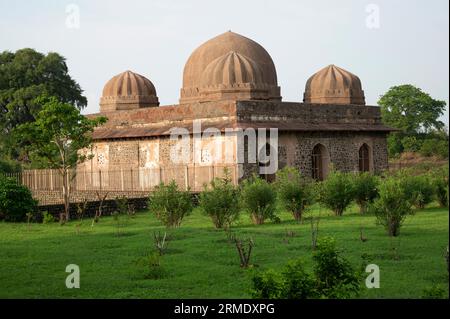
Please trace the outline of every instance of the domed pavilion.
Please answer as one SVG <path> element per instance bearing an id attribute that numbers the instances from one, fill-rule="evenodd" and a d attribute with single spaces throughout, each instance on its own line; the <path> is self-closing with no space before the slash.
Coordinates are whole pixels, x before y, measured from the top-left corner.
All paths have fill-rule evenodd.
<path id="1" fill-rule="evenodd" d="M 291 166 L 296 168 L 304 175 L 320 180 L 325 179 L 331 167 L 344 171 L 366 171 L 379 172 L 388 168 L 386 136 L 393 129 L 382 124 L 379 106 L 366 105 L 362 83 L 358 76 L 338 66 L 329 65 L 310 76 L 301 92 L 302 83 L 298 83 L 300 102 L 283 102 L 278 82 L 275 65 L 269 53 L 257 42 L 236 33 L 229 31 L 208 40 L 192 52 L 184 67 L 178 105 L 160 106 L 155 87 L 150 78 L 127 70 L 106 82 L 100 101 L 100 113 L 87 115 L 91 117 L 102 115 L 108 117 L 108 122 L 94 131 L 93 136 L 95 143 L 90 151 L 93 158 L 78 167 L 88 172 L 100 171 L 110 172 L 109 177 L 103 176 L 103 183 L 110 183 L 112 188 L 118 186 L 116 173 L 120 172 L 122 187 L 124 172 L 131 172 L 131 188 L 146 190 L 150 187 L 174 179 L 180 185 L 195 191 L 216 177 L 223 176 L 223 171 L 226 166 L 235 184 L 255 173 L 269 180 L 273 180 L 275 172 L 264 168 Z M 180 147 L 179 141 L 184 141 L 188 148 Z"/>

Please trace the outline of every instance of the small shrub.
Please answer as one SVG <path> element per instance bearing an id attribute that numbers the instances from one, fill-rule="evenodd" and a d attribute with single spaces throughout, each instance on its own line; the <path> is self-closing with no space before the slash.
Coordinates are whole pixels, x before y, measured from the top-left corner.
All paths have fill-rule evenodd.
<path id="1" fill-rule="evenodd" d="M 345 210 L 350 204 L 354 198 L 354 188 L 351 173 L 346 173 L 338 171 L 331 171 L 326 180 L 322 181 L 319 188 L 319 201 L 325 206 L 330 209 L 338 216 L 342 216 Z"/>
<path id="2" fill-rule="evenodd" d="M 241 194 L 241 206 L 249 213 L 254 224 L 263 224 L 266 219 L 270 219 L 277 222 L 277 216 L 275 215 L 276 209 L 276 194 L 271 185 L 264 180 L 254 175 L 253 177 L 243 182 Z"/>
<path id="3" fill-rule="evenodd" d="M 378 223 L 384 226 L 389 236 L 398 236 L 400 232 L 400 228 L 406 216 L 413 213 L 409 196 L 405 191 L 403 182 L 395 177 L 389 177 L 380 184 L 379 189 L 379 197 L 375 200 L 373 204 L 369 206 L 369 210 L 376 215 Z"/>
<path id="4" fill-rule="evenodd" d="M 46 210 L 43 214 L 42 224 L 43 222 L 43 224 L 47 224 L 54 223 L 55 221 L 55 220 L 54 216 L 47 211 Z"/>
<path id="5" fill-rule="evenodd" d="M 432 138 L 430 139 L 426 139 L 422 144 L 419 150 L 419 153 L 423 156 L 437 156 L 441 158 L 448 158 L 449 152 L 449 144 L 448 139 L 442 139 Z"/>
<path id="6" fill-rule="evenodd" d="M 166 227 L 179 227 L 183 218 L 191 213 L 193 206 L 190 192 L 179 190 L 178 186 L 175 181 L 171 181 L 168 185 L 163 184 L 163 183 L 156 187 L 154 191 L 150 196 L 149 207 L 150 211 L 155 214 L 156 218 L 160 220 Z"/>
<path id="7" fill-rule="evenodd" d="M 317 288 L 321 296 L 328 298 L 349 298 L 358 294 L 360 289 L 359 278 L 358 274 L 347 260 L 342 256 L 340 252 L 336 247 L 334 239 L 327 237 L 318 241 L 317 248 L 313 254 L 313 261 L 315 262 L 314 273 L 316 278 Z"/>
<path id="8" fill-rule="evenodd" d="M 32 194 L 30 190 L 26 187 L 18 184 L 15 180 L 8 178 L 0 176 L 0 216 L 3 216 L 4 219 L 8 221 L 23 221 L 25 218 L 27 213 L 32 213 L 36 210 L 37 202 L 32 198 Z"/>
<path id="9" fill-rule="evenodd" d="M 449 200 L 448 196 L 449 192 L 448 175 L 448 168 L 444 169 L 440 169 L 433 172 L 431 181 L 433 185 L 436 199 L 441 207 L 448 207 Z"/>
<path id="10" fill-rule="evenodd" d="M 21 171 L 21 167 L 19 163 L 15 161 L 4 159 L 0 159 L 0 174 L 5 173 L 16 173 Z"/>
<path id="11" fill-rule="evenodd" d="M 264 272 L 254 274 L 252 278 L 252 284 L 253 288 L 251 292 L 253 298 L 259 298 L 272 299 L 276 298 L 293 299 L 326 298 L 351 298 L 357 296 L 360 291 L 360 275 L 342 255 L 336 248 L 334 240 L 330 238 L 325 238 L 318 243 L 317 250 L 313 255 L 314 264 L 312 273 L 307 272 L 301 259 L 290 261 L 283 269 L 280 273 L 270 269 Z"/>
<path id="12" fill-rule="evenodd" d="M 313 188 L 313 181 L 305 177 L 301 176 L 300 172 L 296 168 L 290 167 L 285 167 L 277 172 L 275 186 L 277 190 L 278 197 L 287 211 L 291 213 L 296 221 L 301 221 L 304 213 L 314 201 Z"/>
<path id="13" fill-rule="evenodd" d="M 251 294 L 252 298 L 263 299 L 277 299 L 281 298 L 281 294 L 283 290 L 283 277 L 277 272 L 272 269 L 270 269 L 264 272 L 255 273 L 252 278 L 252 287 Z"/>
<path id="14" fill-rule="evenodd" d="M 199 202 L 199 206 L 203 212 L 211 218 L 213 223 L 216 228 L 229 228 L 234 221 L 239 217 L 239 197 L 238 188 L 232 184 L 232 181 L 227 171 L 224 178 L 215 178 L 210 184 L 212 189 L 207 189 L 206 184 L 203 192 L 200 195 Z"/>
<path id="15" fill-rule="evenodd" d="M 283 299 L 300 299 L 315 298 L 319 297 L 317 292 L 316 283 L 314 276 L 306 272 L 302 259 L 298 259 L 293 261 L 289 261 L 281 273 L 284 279 L 282 289 L 280 296 Z"/>
<path id="16" fill-rule="evenodd" d="M 365 172 L 360 174 L 356 174 L 353 181 L 354 183 L 354 198 L 360 209 L 361 214 L 362 213 L 366 212 L 367 206 L 368 204 L 372 203 L 374 199 L 378 196 L 378 192 L 377 188 L 378 184 L 378 178 L 369 172 Z"/>
<path id="17" fill-rule="evenodd" d="M 428 204 L 432 202 L 434 194 L 434 189 L 429 176 L 427 175 L 418 175 L 416 176 L 407 174 L 406 172 L 400 172 L 397 177 L 401 181 L 401 185 L 404 190 L 407 197 L 411 204 L 420 209 L 422 209 Z"/>

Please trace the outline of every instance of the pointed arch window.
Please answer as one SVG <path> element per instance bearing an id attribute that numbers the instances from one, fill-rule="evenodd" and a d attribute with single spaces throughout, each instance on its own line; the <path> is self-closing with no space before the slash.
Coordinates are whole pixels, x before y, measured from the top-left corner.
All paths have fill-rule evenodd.
<path id="1" fill-rule="evenodd" d="M 312 161 L 312 177 L 317 180 L 324 180 L 326 177 L 328 170 L 328 154 L 326 148 L 321 144 L 317 144 L 313 149 L 311 157 Z"/>
<path id="2" fill-rule="evenodd" d="M 370 152 L 369 147 L 368 145 L 364 143 L 360 148 L 359 151 L 359 171 L 363 172 L 370 171 Z"/>

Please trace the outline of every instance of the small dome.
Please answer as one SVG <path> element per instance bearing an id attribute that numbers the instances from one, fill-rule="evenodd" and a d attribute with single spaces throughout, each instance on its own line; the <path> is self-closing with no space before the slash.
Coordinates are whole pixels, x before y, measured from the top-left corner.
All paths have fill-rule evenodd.
<path id="1" fill-rule="evenodd" d="M 243 81 L 247 81 L 247 76 L 258 74 L 258 83 L 264 84 L 266 93 L 264 97 L 261 93 L 257 93 L 260 97 L 250 94 L 245 95 L 237 94 L 235 99 L 253 99 L 258 98 L 278 100 L 281 99 L 278 85 L 276 72 L 274 64 L 270 56 L 262 46 L 252 40 L 238 34 L 229 31 L 218 36 L 204 43 L 193 52 L 186 63 L 183 75 L 183 87 L 181 91 L 180 103 L 202 101 L 207 101 L 225 98 L 233 99 L 232 94 L 225 97 L 223 95 L 214 97 L 211 95 L 205 96 L 202 92 L 204 87 L 218 85 L 216 76 L 231 76 L 240 74 L 244 76 Z M 235 70 L 224 71 L 225 64 Z M 229 85 L 238 83 L 233 80 Z M 220 70 L 222 67 L 222 71 L 212 71 L 213 69 Z M 242 83 L 253 83 L 251 82 L 239 82 Z M 207 82 L 212 79 L 214 82 Z"/>
<path id="2" fill-rule="evenodd" d="M 115 76 L 108 81 L 104 87 L 102 96 L 100 102 L 100 108 L 101 112 L 120 110 L 126 110 L 147 107 L 154 107 L 159 105 L 158 99 L 155 88 L 152 82 L 143 76 L 131 71 L 126 71 Z"/>
<path id="3" fill-rule="evenodd" d="M 304 96 L 304 103 L 339 104 L 354 104 L 365 105 L 365 98 L 360 79 L 355 75 L 341 68 L 334 65 L 329 65 L 316 73 L 309 78 L 306 84 Z"/>

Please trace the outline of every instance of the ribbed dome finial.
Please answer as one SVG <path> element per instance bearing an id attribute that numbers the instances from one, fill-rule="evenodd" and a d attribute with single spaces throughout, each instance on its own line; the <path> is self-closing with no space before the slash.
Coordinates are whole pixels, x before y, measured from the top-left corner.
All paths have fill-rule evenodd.
<path id="1" fill-rule="evenodd" d="M 113 77 L 105 84 L 100 102 L 100 111 L 105 112 L 119 110 L 126 110 L 147 107 L 159 106 L 159 103 L 155 88 L 152 82 L 143 76 L 128 70 Z"/>
<path id="2" fill-rule="evenodd" d="M 337 104 L 354 104 L 365 105 L 365 98 L 360 79 L 356 75 L 333 64 L 331 64 L 312 75 L 308 80 L 306 84 L 304 96 L 304 103 Z"/>

